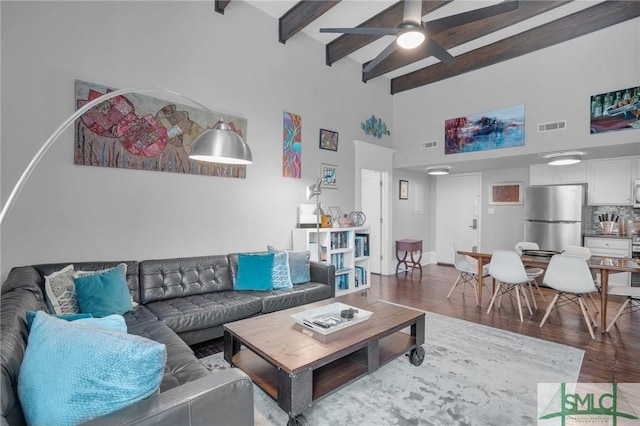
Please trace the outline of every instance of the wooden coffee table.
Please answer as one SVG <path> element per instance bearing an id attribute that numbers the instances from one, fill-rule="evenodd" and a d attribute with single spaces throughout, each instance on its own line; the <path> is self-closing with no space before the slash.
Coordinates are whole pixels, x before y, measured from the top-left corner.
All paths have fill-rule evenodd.
<path id="1" fill-rule="evenodd" d="M 424 357 L 425 313 L 357 295 L 348 295 L 231 323 L 224 325 L 224 359 L 248 374 L 256 384 L 275 400 L 289 416 L 289 425 L 301 424 L 304 419 L 301 415 L 316 401 L 351 382 L 376 370 L 381 366 L 407 352 L 413 365 L 420 365 Z M 329 304 L 339 302 L 374 313 L 365 321 L 327 335 L 322 335 L 296 323 L 289 315 Z M 399 331 L 408 327 L 412 330 L 409 335 Z"/>

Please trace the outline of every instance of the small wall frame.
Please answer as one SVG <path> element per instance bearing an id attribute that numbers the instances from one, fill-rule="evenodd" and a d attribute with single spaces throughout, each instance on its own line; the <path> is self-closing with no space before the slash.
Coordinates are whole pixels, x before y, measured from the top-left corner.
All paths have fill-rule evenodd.
<path id="1" fill-rule="evenodd" d="M 400 180 L 399 183 L 399 199 L 402 200 L 408 200 L 409 196 L 409 181 L 407 180 Z"/>
<path id="2" fill-rule="evenodd" d="M 507 183 L 502 183 L 490 184 L 489 193 L 489 205 L 523 205 L 523 182 L 509 182 Z"/>
<path id="3" fill-rule="evenodd" d="M 338 151 L 338 132 L 333 131 L 324 129 L 320 129 L 319 138 L 319 148 L 322 149 L 334 151 Z"/>

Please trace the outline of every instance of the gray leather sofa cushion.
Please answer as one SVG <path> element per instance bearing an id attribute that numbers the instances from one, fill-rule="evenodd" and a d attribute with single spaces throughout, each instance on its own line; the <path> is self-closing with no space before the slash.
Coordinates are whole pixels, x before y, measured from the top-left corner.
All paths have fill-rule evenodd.
<path id="1" fill-rule="evenodd" d="M 211 374 L 198 360 L 189 346 L 174 332 L 161 321 L 156 321 L 137 324 L 128 327 L 128 333 L 134 334 L 165 344 L 167 351 L 167 361 L 165 368 L 163 379 L 160 386 L 160 392 L 162 392 Z"/>
<path id="2" fill-rule="evenodd" d="M 168 300 L 155 301 L 144 305 L 148 309 L 175 332 L 180 333 L 212 327 L 252 316 L 261 312 L 262 308 L 261 299 L 252 294 L 244 294 L 234 291 L 224 291 L 193 296 L 180 297 Z"/>
<path id="3" fill-rule="evenodd" d="M 331 287 L 324 284 L 311 282 L 304 284 L 294 285 L 292 289 L 274 290 L 266 292 L 254 292 L 240 291 L 237 293 L 248 294 L 261 298 L 262 303 L 262 313 L 268 313 L 290 308 L 326 299 L 331 297 Z"/>
<path id="4" fill-rule="evenodd" d="M 228 258 L 224 255 L 155 260 L 147 260 L 140 262 L 140 274 L 141 302 L 145 304 L 155 301 L 229 290 L 233 290 L 229 268 Z"/>
<path id="5" fill-rule="evenodd" d="M 156 322 L 159 320 L 155 315 L 142 305 L 137 305 L 132 312 L 126 312 L 123 316 L 128 327 L 141 324 L 152 322 Z"/>

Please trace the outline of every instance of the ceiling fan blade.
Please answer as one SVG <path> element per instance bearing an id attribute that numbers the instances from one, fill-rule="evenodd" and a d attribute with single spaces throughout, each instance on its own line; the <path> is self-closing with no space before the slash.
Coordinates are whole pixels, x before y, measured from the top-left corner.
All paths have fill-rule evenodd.
<path id="1" fill-rule="evenodd" d="M 412 22 L 418 24 L 422 23 L 422 0 L 404 0 L 403 19 L 403 23 Z"/>
<path id="2" fill-rule="evenodd" d="M 478 20 L 486 18 L 503 13 L 518 9 L 519 6 L 518 1 L 508 0 L 495 5 L 465 12 L 423 23 L 429 34 L 434 34 L 450 28 L 466 24 Z"/>
<path id="3" fill-rule="evenodd" d="M 444 63 L 449 66 L 455 64 L 456 60 L 452 55 L 431 37 L 427 37 L 425 44 L 425 49 L 432 55 L 437 58 Z"/>
<path id="4" fill-rule="evenodd" d="M 394 40 L 379 54 L 371 61 L 367 64 L 363 70 L 364 73 L 370 72 L 372 70 L 386 58 L 397 49 L 397 44 L 395 40 Z"/>
<path id="5" fill-rule="evenodd" d="M 357 27 L 355 28 L 321 28 L 319 31 L 322 33 L 340 33 L 358 35 L 396 35 L 399 29 L 393 28 L 386 28 L 364 27 Z"/>

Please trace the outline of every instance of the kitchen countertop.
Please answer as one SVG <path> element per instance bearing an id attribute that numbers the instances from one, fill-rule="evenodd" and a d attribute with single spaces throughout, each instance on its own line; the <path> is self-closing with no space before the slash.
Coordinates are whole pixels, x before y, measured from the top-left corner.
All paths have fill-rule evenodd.
<path id="1" fill-rule="evenodd" d="M 621 239 L 632 239 L 632 237 L 615 234 L 602 234 L 594 232 L 593 233 L 585 232 L 584 237 L 595 237 L 600 238 Z"/>

